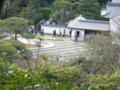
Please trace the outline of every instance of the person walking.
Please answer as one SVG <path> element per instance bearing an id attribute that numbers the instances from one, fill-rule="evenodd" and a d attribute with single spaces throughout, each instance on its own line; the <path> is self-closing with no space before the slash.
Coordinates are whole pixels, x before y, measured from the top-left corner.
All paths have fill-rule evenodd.
<path id="1" fill-rule="evenodd" d="M 69 33 L 70 39 L 72 35 L 72 28 Z"/>
<path id="2" fill-rule="evenodd" d="M 63 36 L 62 35 L 62 33 L 60 29 L 59 31 L 59 37 Z"/>
<path id="3" fill-rule="evenodd" d="M 75 41 L 77 41 L 77 31 L 75 34 Z"/>
<path id="4" fill-rule="evenodd" d="M 66 30 L 64 29 L 63 33 L 63 37 L 67 36 L 66 35 Z"/>
<path id="5" fill-rule="evenodd" d="M 75 37 L 75 41 L 78 41 L 79 35 L 79 31 L 76 31 Z"/>
<path id="6" fill-rule="evenodd" d="M 53 33 L 53 37 L 56 37 L 56 30 L 54 30 Z"/>
<path id="7" fill-rule="evenodd" d="M 41 29 L 41 35 L 44 36 L 44 29 Z"/>

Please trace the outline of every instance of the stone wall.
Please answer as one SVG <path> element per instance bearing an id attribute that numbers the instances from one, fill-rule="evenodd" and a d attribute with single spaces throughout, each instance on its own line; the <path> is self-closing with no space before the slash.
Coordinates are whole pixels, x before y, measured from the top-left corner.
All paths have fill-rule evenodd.
<path id="1" fill-rule="evenodd" d="M 63 34 L 64 29 L 66 31 L 66 35 L 69 35 L 70 29 L 67 28 L 67 26 L 63 26 L 55 25 L 54 26 L 50 25 L 41 25 L 41 29 L 45 30 L 44 31 L 44 33 L 49 34 L 53 34 L 53 31 L 56 30 L 56 33 L 59 34 L 60 34 L 61 31 Z"/>
<path id="2" fill-rule="evenodd" d="M 110 26 L 111 34 L 113 38 L 113 43 L 115 43 L 120 44 L 120 16 L 118 16 L 110 20 Z"/>

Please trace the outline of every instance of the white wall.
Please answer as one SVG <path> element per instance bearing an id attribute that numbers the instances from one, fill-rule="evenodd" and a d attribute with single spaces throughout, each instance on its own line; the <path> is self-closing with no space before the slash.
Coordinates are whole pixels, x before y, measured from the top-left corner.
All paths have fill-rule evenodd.
<path id="1" fill-rule="evenodd" d="M 112 0 L 113 3 L 120 3 L 120 0 Z"/>
<path id="2" fill-rule="evenodd" d="M 119 39 L 120 33 L 120 16 L 117 17 L 110 20 L 110 22 L 111 34 L 113 38 L 113 43 L 118 44 L 120 44 L 120 37 Z"/>
<path id="3" fill-rule="evenodd" d="M 63 34 L 64 28 L 66 31 L 66 35 L 70 36 L 69 35 L 70 29 L 66 27 L 62 27 L 50 26 L 43 25 L 42 24 L 41 29 L 44 29 L 44 33 L 49 34 L 53 34 L 53 32 L 55 29 L 58 35 L 60 34 L 60 30 Z M 80 32 L 80 35 L 78 39 L 80 41 L 84 41 L 85 31 L 86 30 L 82 30 L 78 29 L 80 30 L 76 29 L 72 29 L 72 34 L 71 39 L 74 40 L 75 40 L 75 35 L 77 30 L 78 31 Z"/>
<path id="4" fill-rule="evenodd" d="M 63 35 L 64 28 L 66 31 L 66 35 L 69 35 L 70 28 L 69 30 L 67 27 L 57 26 L 51 26 L 43 25 L 42 24 L 41 29 L 44 29 L 44 33 L 49 34 L 53 34 L 53 31 L 56 30 L 56 33 L 59 34 L 60 34 L 60 30 L 61 31 Z"/>

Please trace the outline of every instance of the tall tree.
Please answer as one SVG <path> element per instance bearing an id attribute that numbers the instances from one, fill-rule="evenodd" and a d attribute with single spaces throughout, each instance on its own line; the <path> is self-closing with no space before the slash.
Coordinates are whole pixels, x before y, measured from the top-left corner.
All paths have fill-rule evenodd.
<path id="1" fill-rule="evenodd" d="M 100 6 L 97 0 L 80 0 L 79 3 L 80 3 L 79 6 L 79 10 L 80 14 L 82 14 L 85 18 L 90 19 L 100 19 Z"/>
<path id="2" fill-rule="evenodd" d="M 52 14 L 53 19 L 56 21 L 57 21 L 57 23 L 61 24 L 65 23 L 76 16 L 76 12 L 75 14 L 73 7 L 73 3 L 69 0 L 56 0 L 53 5 Z"/>
<path id="3" fill-rule="evenodd" d="M 17 34 L 21 34 L 25 32 L 26 29 L 27 31 L 27 26 L 28 20 L 24 19 L 25 18 L 12 17 L 11 18 L 5 19 L 6 24 L 5 22 L 5 24 L 8 29 L 9 27 L 9 30 L 15 34 L 15 40 L 17 40 Z"/>
<path id="4" fill-rule="evenodd" d="M 20 4 L 19 0 L 4 0 L 4 2 L 2 10 L 3 17 L 6 18 L 13 16 L 19 16 L 20 8 Z"/>
<path id="5" fill-rule="evenodd" d="M 46 0 L 30 0 L 27 7 L 22 10 L 21 14 L 22 16 L 32 20 L 34 24 L 36 24 L 43 19 L 48 19 L 50 14 L 51 9 L 50 8 L 45 5 L 47 4 L 44 4 Z"/>
<path id="6" fill-rule="evenodd" d="M 112 0 L 98 0 L 98 2 L 99 2 L 101 6 L 106 4 L 108 2 L 106 1 L 110 1 Z"/>

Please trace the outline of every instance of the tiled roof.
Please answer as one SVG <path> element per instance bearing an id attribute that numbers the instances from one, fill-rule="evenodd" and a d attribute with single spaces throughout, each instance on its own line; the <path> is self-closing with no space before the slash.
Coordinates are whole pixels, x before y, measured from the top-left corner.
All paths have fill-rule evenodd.
<path id="1" fill-rule="evenodd" d="M 120 6 L 120 3 L 116 3 L 108 2 L 108 5 L 113 6 Z"/>

